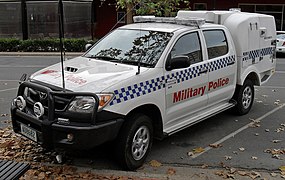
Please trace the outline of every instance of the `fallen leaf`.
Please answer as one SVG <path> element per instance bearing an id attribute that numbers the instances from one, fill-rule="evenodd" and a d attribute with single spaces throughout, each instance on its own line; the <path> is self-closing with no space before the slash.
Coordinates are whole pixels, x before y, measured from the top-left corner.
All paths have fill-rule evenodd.
<path id="1" fill-rule="evenodd" d="M 153 167 L 160 167 L 162 164 L 159 162 L 155 160 L 151 160 L 153 161 L 150 161 L 150 165 Z"/>
<path id="2" fill-rule="evenodd" d="M 205 164 L 204 164 L 200 167 L 203 169 L 205 169 L 209 167 L 209 165 Z"/>
<path id="3" fill-rule="evenodd" d="M 225 160 L 231 160 L 233 158 L 230 156 L 225 156 Z"/>
<path id="4" fill-rule="evenodd" d="M 259 136 L 259 133 L 255 133 L 255 136 Z"/>
<path id="5" fill-rule="evenodd" d="M 272 158 L 279 159 L 280 161 L 281 158 L 279 154 L 274 154 L 273 153 Z"/>
<path id="6" fill-rule="evenodd" d="M 281 142 L 281 140 L 272 140 L 273 143 L 277 143 Z"/>
<path id="7" fill-rule="evenodd" d="M 240 147 L 239 150 L 243 152 L 244 150 L 245 152 L 245 148 L 244 147 Z"/>
<path id="8" fill-rule="evenodd" d="M 238 152 L 236 151 L 231 152 L 234 154 L 238 154 Z"/>
<path id="9" fill-rule="evenodd" d="M 230 170 L 229 170 L 231 174 L 234 174 L 237 170 L 234 168 L 230 168 Z"/>
<path id="10" fill-rule="evenodd" d="M 250 178 L 255 179 L 262 176 L 261 175 L 261 174 L 257 172 L 253 171 L 251 171 L 248 175 Z"/>
<path id="11" fill-rule="evenodd" d="M 1 114 L 1 117 L 5 117 L 9 115 L 10 114 Z"/>
<path id="12" fill-rule="evenodd" d="M 273 177 L 276 177 L 277 175 L 278 174 L 273 172 L 269 174 Z"/>
<path id="13" fill-rule="evenodd" d="M 0 144 L 0 148 L 8 148 L 12 146 L 13 145 L 13 141 L 11 140 L 7 141 L 6 141 Z"/>
<path id="14" fill-rule="evenodd" d="M 280 171 L 285 172 L 285 166 L 281 166 L 280 168 L 279 166 L 279 170 L 282 170 Z"/>
<path id="15" fill-rule="evenodd" d="M 173 175 L 176 174 L 176 170 L 172 168 L 169 168 L 167 171 L 168 176 L 169 175 Z"/>
<path id="16" fill-rule="evenodd" d="M 238 174 L 242 176 L 246 176 L 247 174 L 247 172 L 245 171 L 237 171 Z"/>
<path id="17" fill-rule="evenodd" d="M 200 147 L 193 149 L 193 153 L 196 154 L 204 152 L 204 148 Z"/>
<path id="18" fill-rule="evenodd" d="M 259 159 L 255 156 L 252 156 L 251 159 L 255 160 Z"/>
<path id="19" fill-rule="evenodd" d="M 223 146 L 220 144 L 210 144 L 209 146 L 213 148 L 218 148 Z"/>
<path id="20" fill-rule="evenodd" d="M 270 130 L 269 129 L 265 129 L 266 132 L 270 132 Z"/>
<path id="21" fill-rule="evenodd" d="M 186 154 L 189 156 L 193 156 L 195 154 L 191 151 Z"/>

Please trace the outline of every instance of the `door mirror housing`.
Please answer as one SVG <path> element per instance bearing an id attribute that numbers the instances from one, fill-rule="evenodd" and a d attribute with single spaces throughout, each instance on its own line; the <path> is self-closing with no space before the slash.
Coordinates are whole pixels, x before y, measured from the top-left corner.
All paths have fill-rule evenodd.
<path id="1" fill-rule="evenodd" d="M 175 69 L 187 68 L 188 67 L 191 65 L 190 60 L 188 56 L 177 56 L 173 58 L 169 58 L 167 61 L 166 66 L 166 70 L 169 71 Z"/>
<path id="2" fill-rule="evenodd" d="M 85 51 L 89 50 L 92 46 L 93 45 L 89 43 L 85 45 Z"/>

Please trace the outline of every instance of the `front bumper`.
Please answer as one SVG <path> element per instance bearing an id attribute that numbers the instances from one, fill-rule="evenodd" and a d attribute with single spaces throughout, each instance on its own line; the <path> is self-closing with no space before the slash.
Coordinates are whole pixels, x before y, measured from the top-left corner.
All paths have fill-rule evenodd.
<path id="1" fill-rule="evenodd" d="M 93 114 L 89 122 L 80 122 L 80 115 L 77 122 L 71 122 L 67 124 L 63 123 L 57 119 L 59 119 L 55 110 L 54 103 L 55 105 L 54 94 L 59 95 L 63 92 L 55 92 L 50 89 L 40 85 L 29 82 L 25 82 L 19 86 L 18 96 L 23 94 L 26 87 L 35 89 L 47 93 L 49 98 L 48 107 L 48 111 L 47 115 L 42 118 L 38 118 L 28 111 L 19 110 L 12 102 L 11 110 L 13 130 L 17 133 L 21 134 L 25 136 L 22 132 L 22 126 L 26 127 L 35 133 L 36 138 L 33 140 L 40 144 L 43 147 L 49 149 L 59 148 L 68 150 L 77 149 L 89 149 L 108 141 L 110 141 L 116 138 L 122 124 L 124 120 L 122 116 L 109 113 L 109 115 L 107 115 L 108 119 L 100 120 L 102 116 L 97 114 L 97 109 L 95 109 Z M 74 95 L 81 95 L 81 94 L 94 96 L 96 98 L 94 94 L 88 93 L 75 93 L 70 92 L 66 93 L 62 93 L 65 95 L 67 94 Z M 72 136 L 72 139 L 68 138 L 68 136 Z M 106 111 L 104 115 L 105 118 Z"/>
<path id="2" fill-rule="evenodd" d="M 279 53 L 285 53 L 285 47 L 281 46 L 277 46 L 279 47 L 276 47 L 276 52 Z"/>

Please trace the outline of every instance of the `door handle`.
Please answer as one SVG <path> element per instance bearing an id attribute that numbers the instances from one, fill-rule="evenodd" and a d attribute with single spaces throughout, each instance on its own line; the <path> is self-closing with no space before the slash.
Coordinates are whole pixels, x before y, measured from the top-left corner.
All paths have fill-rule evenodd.
<path id="1" fill-rule="evenodd" d="M 228 62 L 227 65 L 230 66 L 228 65 L 232 65 L 236 62 L 234 61 L 230 62 Z"/>
<path id="2" fill-rule="evenodd" d="M 208 69 L 203 70 L 199 71 L 199 75 L 205 73 L 209 72 L 208 71 Z"/>

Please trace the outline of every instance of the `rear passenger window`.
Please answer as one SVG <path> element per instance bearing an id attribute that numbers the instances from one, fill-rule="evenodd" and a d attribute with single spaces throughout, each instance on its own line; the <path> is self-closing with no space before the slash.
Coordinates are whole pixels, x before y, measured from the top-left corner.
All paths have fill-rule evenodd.
<path id="1" fill-rule="evenodd" d="M 220 30 L 206 30 L 208 31 L 203 31 L 206 42 L 208 54 L 208 58 L 211 59 L 221 56 L 222 56 L 228 53 L 228 45 L 226 37 L 224 31 Z"/>
<path id="2" fill-rule="evenodd" d="M 200 40 L 197 32 L 193 32 L 195 33 L 191 33 L 184 35 L 178 39 L 173 48 L 171 51 L 171 58 L 173 58 L 177 56 L 188 56 L 191 63 L 193 64 L 202 61 L 202 53 L 201 49 Z"/>

